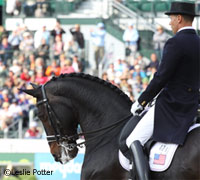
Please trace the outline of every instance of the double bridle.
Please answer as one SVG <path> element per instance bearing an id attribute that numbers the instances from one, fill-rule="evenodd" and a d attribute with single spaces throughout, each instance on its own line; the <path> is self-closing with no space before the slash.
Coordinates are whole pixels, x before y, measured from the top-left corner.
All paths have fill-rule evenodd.
<path id="1" fill-rule="evenodd" d="M 99 134 L 99 135 L 92 138 L 88 140 L 87 141 L 88 142 L 93 140 L 100 136 L 102 136 L 105 132 L 110 130 L 113 129 L 121 123 L 132 116 L 132 114 L 130 114 L 124 118 L 110 125 L 103 128 L 98 129 L 93 131 L 80 133 L 69 136 L 67 135 L 63 135 L 59 129 L 60 121 L 55 121 L 55 118 L 54 120 L 53 116 L 57 119 L 58 119 L 55 113 L 49 103 L 47 97 L 45 90 L 45 85 L 44 83 L 41 87 L 42 95 L 43 99 L 37 102 L 37 106 L 42 105 L 44 104 L 47 112 L 49 124 L 52 126 L 54 133 L 54 135 L 48 135 L 46 136 L 47 140 L 49 143 L 53 142 L 57 142 L 58 145 L 63 146 L 68 150 L 73 150 L 76 146 L 82 147 L 81 145 L 86 143 L 86 141 L 80 143 L 72 143 L 79 139 L 79 137 L 91 134 L 94 134 L 101 131 L 104 131 L 104 133 Z M 62 145 L 61 141 L 62 142 L 63 142 L 66 141 L 67 143 L 66 145 Z"/>

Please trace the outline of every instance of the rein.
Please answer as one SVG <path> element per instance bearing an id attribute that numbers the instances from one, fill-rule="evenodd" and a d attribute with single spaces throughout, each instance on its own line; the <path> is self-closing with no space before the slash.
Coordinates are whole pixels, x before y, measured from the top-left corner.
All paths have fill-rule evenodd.
<path id="1" fill-rule="evenodd" d="M 85 144 L 91 141 L 92 141 L 103 134 L 103 133 L 100 134 L 86 141 L 86 140 L 83 142 L 75 144 L 76 143 L 69 143 L 69 141 L 75 141 L 80 138 L 79 137 L 88 135 L 93 134 L 100 132 L 104 131 L 103 132 L 114 129 L 116 127 L 124 121 L 132 116 L 132 114 L 130 114 L 127 116 L 114 123 L 102 128 L 92 131 L 79 133 L 71 136 L 61 134 L 60 130 L 58 130 L 58 126 L 57 122 L 53 121 L 53 117 L 52 116 L 56 117 L 56 115 L 55 113 L 48 102 L 48 101 L 45 90 L 45 84 L 41 86 L 41 87 L 43 99 L 41 101 L 37 102 L 37 106 L 44 104 L 46 108 L 47 111 L 49 124 L 53 127 L 54 133 L 54 135 L 50 135 L 46 136 L 49 143 L 51 142 L 55 142 L 55 141 L 61 146 L 67 146 L 64 148 L 66 148 L 71 151 L 72 150 L 77 146 L 82 147 L 81 145 Z M 59 143 L 63 141 L 67 141 L 67 145 L 63 145 Z M 57 117 L 56 119 L 58 119 Z"/>

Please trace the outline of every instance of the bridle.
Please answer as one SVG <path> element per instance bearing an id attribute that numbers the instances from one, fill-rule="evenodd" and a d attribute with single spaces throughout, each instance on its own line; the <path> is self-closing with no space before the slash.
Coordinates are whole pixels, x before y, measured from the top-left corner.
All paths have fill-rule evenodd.
<path id="1" fill-rule="evenodd" d="M 41 87 L 42 95 L 43 99 L 37 102 L 37 106 L 42 105 L 44 105 L 46 109 L 48 117 L 48 121 L 52 128 L 53 128 L 54 134 L 55 135 L 48 135 L 46 136 L 47 140 L 49 143 L 53 142 L 57 142 L 58 145 L 63 147 L 70 151 L 72 151 L 76 146 L 82 147 L 82 144 L 85 144 L 89 142 L 90 141 L 92 141 L 98 137 L 103 135 L 106 132 L 104 131 L 109 131 L 112 129 L 113 129 L 124 121 L 132 116 L 132 114 L 130 114 L 124 118 L 112 124 L 107 126 L 93 131 L 80 133 L 69 136 L 67 135 L 63 135 L 60 130 L 58 126 L 60 125 L 59 122 L 61 121 L 55 121 L 55 118 L 54 120 L 53 116 L 58 120 L 58 119 L 50 104 L 49 104 L 45 89 L 45 85 L 44 83 Z M 99 134 L 98 136 L 94 136 L 94 137 L 86 141 L 79 143 L 74 143 L 75 141 L 79 139 L 79 137 L 85 136 L 86 135 L 93 134 L 103 131 L 105 132 Z M 64 146 L 62 143 L 63 141 L 67 142 Z"/>
<path id="2" fill-rule="evenodd" d="M 64 146 L 62 144 L 63 141 L 66 141 L 67 143 L 65 146 L 66 149 L 72 151 L 77 145 L 74 143 L 70 143 L 68 142 L 73 142 L 77 140 L 78 138 L 78 136 L 76 135 L 71 136 L 65 135 L 63 135 L 58 127 L 60 125 L 59 122 L 54 120 L 57 119 L 58 119 L 55 112 L 53 110 L 48 101 L 46 94 L 45 88 L 45 84 L 44 83 L 41 87 L 42 95 L 43 99 L 37 102 L 37 106 L 42 105 L 44 105 L 46 109 L 48 117 L 48 121 L 52 128 L 53 128 L 54 134 L 55 135 L 48 135 L 46 136 L 47 140 L 49 143 L 54 142 L 58 142 L 56 143 L 60 146 Z M 54 118 L 52 117 L 55 117 L 55 119 Z"/>

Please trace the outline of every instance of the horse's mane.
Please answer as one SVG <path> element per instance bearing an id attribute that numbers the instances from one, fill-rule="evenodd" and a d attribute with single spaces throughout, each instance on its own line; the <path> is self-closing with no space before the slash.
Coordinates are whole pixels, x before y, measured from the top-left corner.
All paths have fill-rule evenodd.
<path id="1" fill-rule="evenodd" d="M 100 84 L 109 88 L 118 94 L 119 94 L 119 96 L 123 97 L 131 106 L 132 102 L 128 96 L 121 90 L 116 86 L 112 84 L 111 83 L 99 78 L 98 77 L 87 74 L 81 73 L 70 73 L 68 74 L 61 74 L 60 76 L 56 77 L 57 76 L 52 77 L 52 79 L 48 82 L 54 81 L 65 78 L 72 77 L 76 77 L 85 79 L 96 82 Z"/>

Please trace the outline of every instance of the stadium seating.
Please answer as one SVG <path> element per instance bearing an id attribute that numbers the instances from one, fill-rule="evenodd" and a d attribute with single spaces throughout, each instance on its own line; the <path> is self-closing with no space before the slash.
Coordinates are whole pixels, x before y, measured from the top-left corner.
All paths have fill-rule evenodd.
<path id="1" fill-rule="evenodd" d="M 135 11 L 139 11 L 137 10 L 144 12 L 153 12 L 155 14 L 158 12 L 164 12 L 168 10 L 169 10 L 170 6 L 170 3 L 174 1 L 192 2 L 195 2 L 195 0 L 127 0 L 126 2 L 126 6 L 132 10 Z"/>

